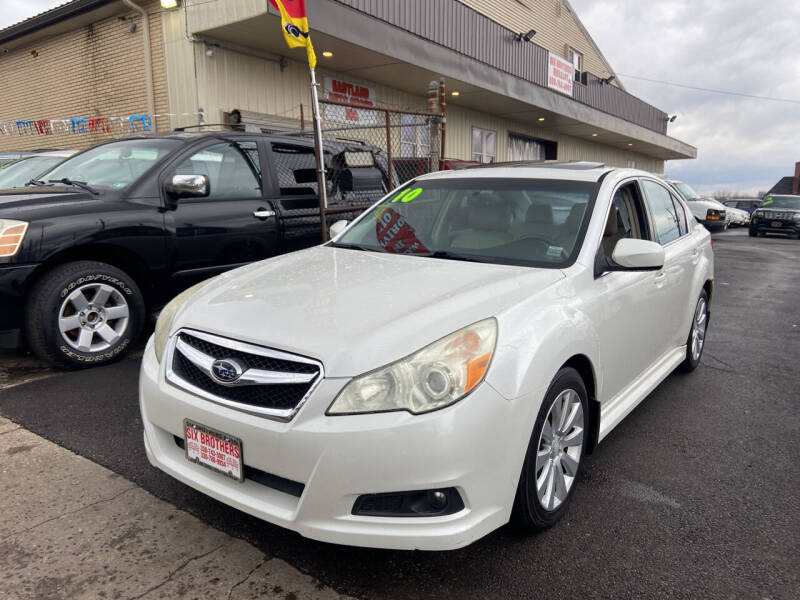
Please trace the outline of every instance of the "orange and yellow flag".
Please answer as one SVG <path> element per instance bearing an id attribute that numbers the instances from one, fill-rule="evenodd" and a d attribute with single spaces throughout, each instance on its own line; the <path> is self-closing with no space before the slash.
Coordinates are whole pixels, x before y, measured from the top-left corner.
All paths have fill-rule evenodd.
<path id="1" fill-rule="evenodd" d="M 282 28 L 284 37 L 289 48 L 302 47 L 306 48 L 309 65 L 312 70 L 316 65 L 316 57 L 310 37 L 305 4 L 305 0 L 269 0 L 272 5 L 280 12 L 281 16 Z"/>

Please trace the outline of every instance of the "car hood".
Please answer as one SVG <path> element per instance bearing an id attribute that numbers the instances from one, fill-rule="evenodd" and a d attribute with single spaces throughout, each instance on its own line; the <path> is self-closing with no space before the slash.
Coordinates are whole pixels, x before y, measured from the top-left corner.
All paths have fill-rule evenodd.
<path id="1" fill-rule="evenodd" d="M 323 363 L 327 377 L 350 377 L 366 372 L 406 356 L 448 334 L 472 323 L 496 315 L 506 308 L 543 290 L 565 277 L 560 270 L 477 263 L 388 254 L 320 246 L 254 264 L 223 274 L 195 294 L 178 312 L 171 328 L 188 327 L 318 359 Z"/>
<path id="2" fill-rule="evenodd" d="M 0 190 L 0 217 L 15 218 L 24 217 L 26 214 L 37 210 L 67 203 L 95 202 L 97 197 L 88 192 L 75 191 L 71 188 L 59 187 L 51 187 L 43 188 L 29 187 L 4 190 Z"/>

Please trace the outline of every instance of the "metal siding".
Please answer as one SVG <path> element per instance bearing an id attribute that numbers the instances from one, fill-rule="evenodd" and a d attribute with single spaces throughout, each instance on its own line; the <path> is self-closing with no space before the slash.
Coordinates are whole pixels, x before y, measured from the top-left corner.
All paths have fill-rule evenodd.
<path id="1" fill-rule="evenodd" d="M 521 44 L 513 40 L 514 32 L 456 0 L 439 0 L 432 2 L 421 0 L 333 0 L 349 7 L 482 62 L 499 70 L 547 88 L 547 49 L 534 43 Z M 666 133 L 666 114 L 614 85 L 599 84 L 599 78 L 589 73 L 588 85 L 575 84 L 573 99 L 591 107 L 662 134 Z"/>

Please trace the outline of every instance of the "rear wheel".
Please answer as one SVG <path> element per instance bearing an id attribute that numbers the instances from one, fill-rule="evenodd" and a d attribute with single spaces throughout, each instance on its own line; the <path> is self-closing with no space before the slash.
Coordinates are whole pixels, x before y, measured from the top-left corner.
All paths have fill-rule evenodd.
<path id="1" fill-rule="evenodd" d="M 25 327 L 27 341 L 32 351 L 41 358 L 67 369 L 83 368 L 111 362 L 123 356 L 140 333 L 144 319 L 144 300 L 135 282 L 124 272 L 108 264 L 90 261 L 79 261 L 61 265 L 44 274 L 30 292 Z"/>
<path id="2" fill-rule="evenodd" d="M 585 385 L 578 372 L 571 368 L 564 368 L 558 372 L 545 396 L 529 444 L 518 486 L 514 507 L 514 520 L 523 528 L 529 531 L 537 531 L 550 527 L 560 519 L 565 511 L 579 477 L 585 444 L 588 419 L 588 400 Z"/>
<path id="3" fill-rule="evenodd" d="M 693 371 L 699 365 L 704 347 L 709 318 L 707 293 L 704 289 L 699 297 L 693 317 L 692 323 L 686 345 L 687 346 L 685 359 L 681 365 L 681 369 L 685 372 Z"/>

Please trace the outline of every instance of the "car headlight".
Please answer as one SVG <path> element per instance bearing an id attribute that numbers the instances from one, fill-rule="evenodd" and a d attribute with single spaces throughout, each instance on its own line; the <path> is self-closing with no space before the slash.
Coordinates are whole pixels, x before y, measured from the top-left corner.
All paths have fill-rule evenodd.
<path id="1" fill-rule="evenodd" d="M 18 252 L 28 227 L 28 222 L 6 219 L 0 219 L 0 257 L 12 257 Z"/>
<path id="2" fill-rule="evenodd" d="M 215 278 L 212 278 L 201 282 L 185 290 L 173 298 L 161 311 L 157 320 L 154 333 L 154 350 L 158 361 L 160 364 L 169 335 L 172 322 L 177 312 L 191 296 L 212 281 Z"/>
<path id="3" fill-rule="evenodd" d="M 493 317 L 461 329 L 396 362 L 355 378 L 344 387 L 327 411 L 327 415 L 340 415 L 405 410 L 413 414 L 420 414 L 441 408 L 456 402 L 473 390 L 485 377 L 495 350 L 497 335 L 497 322 Z"/>
<path id="4" fill-rule="evenodd" d="M 793 218 L 796 221 L 800 221 L 800 213 L 794 213 Z"/>

